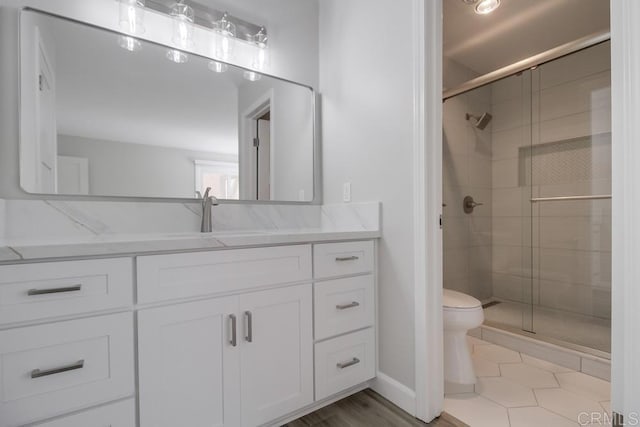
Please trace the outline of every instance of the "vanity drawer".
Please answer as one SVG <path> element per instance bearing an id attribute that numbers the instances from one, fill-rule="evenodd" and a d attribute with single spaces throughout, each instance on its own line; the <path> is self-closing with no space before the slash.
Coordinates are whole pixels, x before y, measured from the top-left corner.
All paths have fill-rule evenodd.
<path id="1" fill-rule="evenodd" d="M 336 335 L 374 325 L 375 317 L 374 292 L 374 279 L 372 275 L 367 275 L 314 283 L 314 294 L 315 340 L 321 340 Z"/>
<path id="2" fill-rule="evenodd" d="M 133 318 L 132 313 L 121 313 L 113 315 L 0 331 L 0 364 L 3 369 L 0 378 L 0 389 L 4 391 L 0 396 L 0 427 L 11 427 L 64 414 L 131 395 L 134 391 Z"/>
<path id="3" fill-rule="evenodd" d="M 92 409 L 54 420 L 36 424 L 32 427 L 136 427 L 135 402 L 133 398 L 123 401 Z"/>
<path id="4" fill-rule="evenodd" d="M 137 257 L 138 283 L 138 302 L 145 303 L 242 290 L 283 283 L 290 283 L 309 280 L 312 274 L 310 245 L 298 245 L 277 247 L 229 250 L 181 254 L 147 256 Z"/>
<path id="5" fill-rule="evenodd" d="M 376 372 L 375 353 L 375 332 L 373 328 L 367 329 L 315 344 L 315 370 L 316 400 L 320 400 L 353 386 L 355 386 L 375 377 Z"/>
<path id="6" fill-rule="evenodd" d="M 373 256 L 373 241 L 363 241 L 361 242 L 352 242 L 320 244 L 314 245 L 314 278 L 323 278 L 363 273 L 373 272 L 374 267 Z"/>
<path id="7" fill-rule="evenodd" d="M 133 288 L 132 281 L 133 277 L 132 262 L 130 258 L 109 259 L 56 262 L 0 266 L 0 324 L 4 324 L 29 321 L 60 316 L 86 313 L 129 306 L 132 302 Z"/>

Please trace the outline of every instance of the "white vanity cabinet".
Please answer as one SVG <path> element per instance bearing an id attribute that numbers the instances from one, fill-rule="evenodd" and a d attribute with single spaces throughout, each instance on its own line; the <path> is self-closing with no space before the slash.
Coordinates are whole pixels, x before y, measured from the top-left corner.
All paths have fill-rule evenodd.
<path id="1" fill-rule="evenodd" d="M 358 390 L 376 375 L 375 292 L 375 247 L 373 241 L 349 242 L 288 245 L 96 259 L 0 265 L 0 415 L 0 427 L 38 426 L 47 427 L 176 427 L 248 427 L 271 426 L 324 405 L 339 394 Z"/>
<path id="2" fill-rule="evenodd" d="M 375 268 L 374 245 L 372 241 L 361 242 L 314 244 L 314 277 L 315 357 L 315 395 L 317 401 L 374 378 L 376 373 L 375 294 Z"/>
<path id="3" fill-rule="evenodd" d="M 313 348 L 311 264 L 311 247 L 307 245 L 298 246 L 202 253 L 190 258 L 183 254 L 172 256 L 159 255 L 163 259 L 139 259 L 139 265 L 145 266 L 138 286 L 150 290 L 146 295 L 159 295 L 144 277 L 153 277 L 156 284 L 184 288 L 186 293 L 211 294 L 228 291 L 230 284 L 236 284 L 244 293 L 139 310 L 138 317 L 140 427 L 188 425 L 192 427 L 205 426 L 258 426 L 313 403 Z M 201 275 L 190 273 L 182 283 L 173 272 L 185 268 L 180 261 L 184 259 L 192 268 L 194 258 L 200 262 L 194 266 Z M 277 288 L 258 290 L 264 286 L 272 287 L 282 279 L 308 282 L 300 284 L 280 284 Z M 150 265 L 155 265 L 156 271 L 151 273 Z"/>

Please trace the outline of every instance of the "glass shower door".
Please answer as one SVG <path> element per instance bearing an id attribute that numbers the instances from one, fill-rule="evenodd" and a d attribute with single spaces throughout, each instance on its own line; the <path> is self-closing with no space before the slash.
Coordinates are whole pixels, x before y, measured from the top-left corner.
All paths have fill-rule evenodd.
<path id="1" fill-rule="evenodd" d="M 609 43 L 603 43 L 542 65 L 531 72 L 531 147 L 527 161 L 531 181 L 532 313 L 529 330 L 549 339 L 610 353 L 611 291 L 611 145 L 610 50 Z"/>
<path id="2" fill-rule="evenodd" d="M 492 155 L 492 300 L 485 308 L 485 317 L 488 324 L 518 331 L 533 331 L 533 321 L 535 254 L 533 243 L 532 217 L 534 208 L 530 201 L 533 196 L 531 157 L 533 138 L 532 122 L 533 118 L 533 74 L 530 69 L 491 84 L 491 108 L 494 118 L 491 129 Z"/>

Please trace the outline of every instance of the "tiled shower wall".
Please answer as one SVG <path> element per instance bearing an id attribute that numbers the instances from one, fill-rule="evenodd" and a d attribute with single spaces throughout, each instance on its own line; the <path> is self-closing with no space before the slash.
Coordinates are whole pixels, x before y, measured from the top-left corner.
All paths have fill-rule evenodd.
<path id="1" fill-rule="evenodd" d="M 527 302 L 532 298 L 534 303 L 544 307 L 610 319 L 611 301 L 611 200 L 583 201 L 531 204 L 529 198 L 577 195 L 611 194 L 610 75 L 610 55 L 608 42 L 541 66 L 534 70 L 491 84 L 491 110 L 494 116 L 491 138 L 492 204 L 492 270 L 493 296 L 502 299 Z"/>
<path id="2" fill-rule="evenodd" d="M 491 144 L 491 123 L 483 130 L 478 129 L 465 119 L 465 114 L 469 113 L 478 116 L 485 112 L 491 112 L 491 87 L 485 87 L 447 100 L 443 105 L 443 201 L 446 205 L 443 209 L 444 279 L 445 288 L 461 291 L 483 300 L 492 297 L 491 273 L 492 241 L 492 226 L 491 213 L 492 209 Z M 463 200 L 466 195 L 472 196 L 475 200 L 483 205 L 476 208 L 473 214 L 469 215 L 463 212 Z M 452 75 L 450 65 L 445 76 Z"/>

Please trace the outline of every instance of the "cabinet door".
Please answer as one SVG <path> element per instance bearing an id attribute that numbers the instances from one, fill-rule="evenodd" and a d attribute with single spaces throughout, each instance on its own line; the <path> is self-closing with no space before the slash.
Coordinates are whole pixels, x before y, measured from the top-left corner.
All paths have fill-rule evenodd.
<path id="1" fill-rule="evenodd" d="M 214 299 L 140 311 L 138 315 L 139 341 L 139 365 L 140 415 L 141 427 L 174 427 L 178 426 L 201 427 L 227 426 L 236 427 L 240 424 L 239 387 L 239 329 L 235 347 L 231 342 L 233 334 L 232 317 L 237 312 L 237 299 L 232 297 Z"/>
<path id="2" fill-rule="evenodd" d="M 239 297 L 242 318 L 241 383 L 242 427 L 257 426 L 299 409 L 313 402 L 312 307 L 312 291 L 310 283 L 297 286 L 243 295 Z"/>

